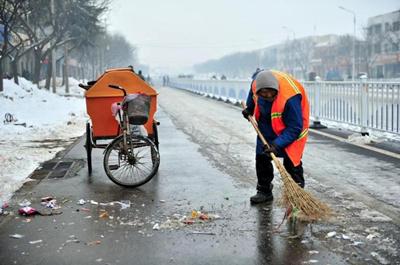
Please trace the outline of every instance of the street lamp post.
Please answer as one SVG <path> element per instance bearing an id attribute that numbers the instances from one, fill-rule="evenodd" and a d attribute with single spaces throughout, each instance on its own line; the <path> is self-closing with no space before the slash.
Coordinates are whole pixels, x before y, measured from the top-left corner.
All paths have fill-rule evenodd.
<path id="1" fill-rule="evenodd" d="M 339 8 L 347 12 L 352 14 L 353 16 L 353 23 L 354 29 L 352 45 L 352 79 L 354 82 L 355 78 L 355 50 L 356 32 L 356 15 L 354 11 L 348 9 L 343 7 L 344 6 L 339 6 Z"/>
<path id="2" fill-rule="evenodd" d="M 288 47 L 290 51 L 290 57 L 288 57 L 288 61 L 290 65 L 291 62 L 294 66 L 296 61 L 294 57 L 295 57 L 295 50 L 294 52 L 295 46 L 295 42 L 296 36 L 295 31 L 290 28 L 286 26 L 282 26 L 282 28 L 293 34 L 293 39 L 291 42 L 289 36 L 288 37 Z M 295 74 L 295 70 L 293 66 L 291 66 L 287 65 L 288 68 L 290 68 L 290 74 L 294 75 Z M 293 45 L 290 45 L 291 44 Z M 290 47 L 291 46 L 293 47 Z M 288 52 L 289 54 L 289 51 Z"/>

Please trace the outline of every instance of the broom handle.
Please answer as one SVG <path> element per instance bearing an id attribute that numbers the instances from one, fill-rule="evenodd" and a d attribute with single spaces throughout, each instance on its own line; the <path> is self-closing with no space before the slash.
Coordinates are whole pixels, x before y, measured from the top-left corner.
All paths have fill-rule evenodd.
<path id="1" fill-rule="evenodd" d="M 271 147 L 264 137 L 258 127 L 257 123 L 255 119 L 251 114 L 248 118 L 251 123 L 256 131 L 259 137 L 263 143 L 265 145 L 269 148 Z M 276 158 L 275 154 L 272 152 L 271 151 L 270 155 L 273 160 L 277 159 Z M 246 106 L 244 102 L 242 100 L 241 104 L 243 109 L 246 109 Z"/>

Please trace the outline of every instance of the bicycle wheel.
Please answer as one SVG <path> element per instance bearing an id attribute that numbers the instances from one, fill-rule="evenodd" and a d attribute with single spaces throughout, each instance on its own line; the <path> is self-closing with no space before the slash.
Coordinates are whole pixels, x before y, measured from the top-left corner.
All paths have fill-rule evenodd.
<path id="1" fill-rule="evenodd" d="M 124 147 L 122 135 L 116 138 L 106 149 L 105 151 L 103 163 L 106 174 L 116 184 L 127 187 L 136 187 L 144 184 L 147 182 L 157 173 L 160 161 L 159 154 L 155 145 L 148 137 L 139 136 L 127 137 L 127 145 Z"/>

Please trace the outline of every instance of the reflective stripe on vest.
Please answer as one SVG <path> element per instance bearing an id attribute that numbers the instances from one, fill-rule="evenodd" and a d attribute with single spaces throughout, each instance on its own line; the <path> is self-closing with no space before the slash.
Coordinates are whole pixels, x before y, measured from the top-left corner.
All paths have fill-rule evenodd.
<path id="1" fill-rule="evenodd" d="M 277 79 L 279 83 L 279 90 L 277 96 L 272 104 L 271 113 L 271 123 L 273 131 L 279 136 L 286 127 L 283 121 L 282 113 L 283 113 L 287 100 L 298 94 L 302 94 L 302 99 L 301 103 L 303 119 L 303 126 L 302 131 L 294 142 L 289 145 L 284 149 L 294 165 L 297 166 L 300 164 L 308 134 L 309 118 L 309 106 L 307 96 L 302 85 L 287 74 L 277 71 L 271 71 Z M 255 110 L 254 114 L 257 120 L 259 120 L 260 113 L 258 105 L 258 96 L 253 97 L 255 105 Z M 255 80 L 252 84 L 253 95 L 256 95 Z"/>

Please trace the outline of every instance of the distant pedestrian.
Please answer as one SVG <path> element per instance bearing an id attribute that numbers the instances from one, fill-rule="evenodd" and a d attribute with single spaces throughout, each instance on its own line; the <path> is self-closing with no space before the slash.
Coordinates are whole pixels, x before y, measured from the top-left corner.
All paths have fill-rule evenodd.
<path id="1" fill-rule="evenodd" d="M 144 81 L 145 81 L 145 77 L 143 75 L 141 70 L 138 71 L 138 76 Z"/>

